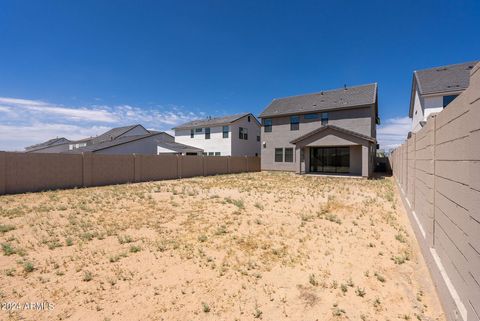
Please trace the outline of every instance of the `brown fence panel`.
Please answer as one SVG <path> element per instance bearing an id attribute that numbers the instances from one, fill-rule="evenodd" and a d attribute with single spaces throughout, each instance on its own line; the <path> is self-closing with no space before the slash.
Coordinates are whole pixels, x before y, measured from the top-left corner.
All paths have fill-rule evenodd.
<path id="1" fill-rule="evenodd" d="M 204 175 L 207 176 L 221 174 L 228 174 L 229 172 L 229 162 L 228 157 L 216 156 L 205 156 L 204 159 L 204 164 L 205 168 L 204 171 Z"/>
<path id="2" fill-rule="evenodd" d="M 204 157 L 202 156 L 196 156 L 190 155 L 188 156 L 179 156 L 180 160 L 181 175 L 180 176 L 181 178 L 185 178 L 199 176 L 203 176 L 204 174 L 204 166 L 203 161 Z"/>
<path id="3" fill-rule="evenodd" d="M 411 138 L 407 140 L 407 152 L 408 150 L 407 159 L 407 191 L 406 189 L 407 196 L 410 201 L 412 208 L 415 208 L 415 199 L 414 195 L 415 185 L 415 149 L 416 151 L 415 144 L 415 140 L 416 138 L 414 133 Z"/>
<path id="4" fill-rule="evenodd" d="M 470 80 L 470 86 L 479 90 L 470 91 L 468 100 L 470 107 L 468 121 L 469 135 L 467 144 L 469 151 L 468 157 L 469 161 L 469 172 L 468 172 L 470 191 L 468 211 L 469 215 L 467 231 L 468 238 L 467 239 L 468 246 L 466 256 L 471 267 L 470 272 L 475 282 L 469 282 L 469 301 L 471 305 L 468 308 L 469 315 L 480 314 L 480 220 L 480 126 L 480 88 L 480 65 L 477 64 L 474 74 Z"/>
<path id="5" fill-rule="evenodd" d="M 250 156 L 248 157 L 247 158 L 247 171 L 250 172 L 257 172 L 261 171 L 261 166 L 260 157 Z"/>
<path id="6" fill-rule="evenodd" d="M 246 157 L 234 156 L 233 155 L 230 159 L 230 173 L 237 173 L 246 172 L 248 168 L 247 165 L 247 161 L 248 161 Z"/>
<path id="7" fill-rule="evenodd" d="M 434 128 L 435 118 L 431 117 L 426 124 L 416 135 L 416 151 L 415 170 L 416 174 L 415 185 L 415 211 L 426 234 L 425 238 L 429 245 L 433 247 L 434 216 L 434 146 Z"/>
<path id="8" fill-rule="evenodd" d="M 135 155 L 135 169 L 138 174 L 136 176 L 135 181 L 140 182 L 160 180 L 169 179 L 174 179 L 178 178 L 178 156 L 174 155 Z"/>
<path id="9" fill-rule="evenodd" d="M 97 186 L 126 183 L 135 181 L 134 170 L 134 155 L 109 155 L 93 154 L 91 159 L 92 163 L 91 172 L 92 170 L 92 186 Z"/>
<path id="10" fill-rule="evenodd" d="M 5 190 L 9 193 L 19 193 L 54 189 L 78 187 L 82 186 L 82 155 L 50 154 L 37 154 L 15 153 L 4 153 L 5 157 Z"/>
<path id="11" fill-rule="evenodd" d="M 405 192 L 404 199 L 424 255 L 430 268 L 446 313 L 448 320 L 480 321 L 480 97 L 480 63 L 471 72 L 470 86 L 441 112 L 430 116 L 425 126 L 410 139 L 395 150 L 390 158 L 393 163 L 394 175 L 399 184 Z"/>

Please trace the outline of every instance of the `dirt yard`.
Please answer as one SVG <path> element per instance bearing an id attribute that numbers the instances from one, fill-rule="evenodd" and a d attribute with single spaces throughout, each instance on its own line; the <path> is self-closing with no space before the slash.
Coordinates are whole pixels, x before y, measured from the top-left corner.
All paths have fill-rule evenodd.
<path id="1" fill-rule="evenodd" d="M 297 176 L 292 173 L 254 173 L 7 196 L 0 196 L 0 286 L 0 320 L 276 320 L 445 320 L 426 267 L 391 178 L 375 180 Z"/>

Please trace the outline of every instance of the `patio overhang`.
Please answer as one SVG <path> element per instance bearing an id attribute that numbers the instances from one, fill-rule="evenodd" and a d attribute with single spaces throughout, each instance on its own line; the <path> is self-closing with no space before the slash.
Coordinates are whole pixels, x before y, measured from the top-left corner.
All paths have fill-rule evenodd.
<path id="1" fill-rule="evenodd" d="M 311 160 L 311 155 L 316 159 L 312 152 L 318 152 L 319 148 L 328 148 L 335 151 L 344 150 L 345 146 L 349 148 L 348 155 L 349 161 L 349 165 L 341 165 L 348 168 L 348 172 L 352 175 L 360 175 L 364 177 L 370 177 L 373 171 L 373 161 L 374 149 L 376 145 L 376 139 L 372 137 L 336 126 L 332 125 L 326 125 L 305 134 L 289 142 L 295 146 L 296 159 L 300 159 L 296 173 L 308 173 L 319 169 L 311 169 L 311 164 L 315 168 L 315 164 Z M 341 147 L 344 149 L 339 149 Z"/>

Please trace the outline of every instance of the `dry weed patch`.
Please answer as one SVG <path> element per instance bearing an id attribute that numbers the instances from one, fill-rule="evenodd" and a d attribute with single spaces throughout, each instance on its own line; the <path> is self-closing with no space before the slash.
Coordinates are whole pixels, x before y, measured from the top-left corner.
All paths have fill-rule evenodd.
<path id="1" fill-rule="evenodd" d="M 421 259 L 405 214 L 401 206 L 391 179 L 370 180 L 300 176 L 289 173 L 265 172 L 47 192 L 0 197 L 0 294 L 3 301 L 32 302 L 41 300 L 56 304 L 52 311 L 0 311 L 0 319 L 99 320 L 395 320 L 405 316 L 415 316 L 420 320 L 444 320 L 424 263 Z"/>

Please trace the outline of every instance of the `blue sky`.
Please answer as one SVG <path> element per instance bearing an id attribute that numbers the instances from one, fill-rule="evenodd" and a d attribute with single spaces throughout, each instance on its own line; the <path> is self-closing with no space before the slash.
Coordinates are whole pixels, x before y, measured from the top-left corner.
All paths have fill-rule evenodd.
<path id="1" fill-rule="evenodd" d="M 383 147 L 392 146 L 401 141 L 410 126 L 407 118 L 412 74 L 413 70 L 480 59 L 480 1 L 249 1 L 13 1 L 3 0 L 0 5 L 0 150 L 20 150 L 25 146 L 58 136 L 74 139 L 98 134 L 110 127 L 140 122 L 150 129 L 167 130 L 177 124 L 194 118 L 250 111 L 257 115 L 274 98 L 374 82 L 379 83 L 379 104 L 382 123 L 378 137 Z"/>

